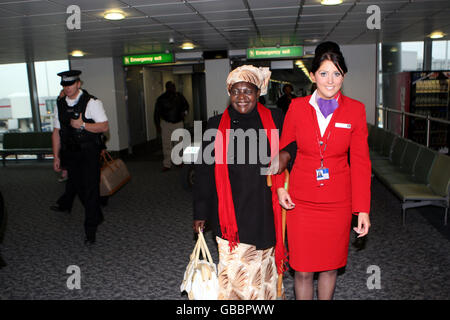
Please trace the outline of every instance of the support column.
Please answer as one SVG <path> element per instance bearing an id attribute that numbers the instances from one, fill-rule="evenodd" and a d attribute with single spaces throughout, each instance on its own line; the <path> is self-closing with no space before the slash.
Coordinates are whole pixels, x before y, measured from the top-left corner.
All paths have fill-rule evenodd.
<path id="1" fill-rule="evenodd" d="M 210 60 L 205 60 L 205 74 L 206 92 L 207 114 L 208 119 L 217 113 L 220 114 L 225 110 L 228 105 L 229 101 L 229 97 L 226 90 L 226 80 L 228 75 L 230 71 L 230 59 L 212 59 Z"/>
<path id="2" fill-rule="evenodd" d="M 432 62 L 432 41 L 430 38 L 426 38 L 424 41 L 424 46 L 423 65 L 423 70 L 426 71 L 430 71 L 432 68 L 431 64 Z"/>
<path id="3" fill-rule="evenodd" d="M 42 132 L 40 115 L 39 100 L 37 92 L 36 76 L 35 73 L 34 62 L 32 59 L 28 59 L 26 64 L 27 68 L 29 91 L 31 106 L 33 126 L 33 131 L 38 132 Z"/>

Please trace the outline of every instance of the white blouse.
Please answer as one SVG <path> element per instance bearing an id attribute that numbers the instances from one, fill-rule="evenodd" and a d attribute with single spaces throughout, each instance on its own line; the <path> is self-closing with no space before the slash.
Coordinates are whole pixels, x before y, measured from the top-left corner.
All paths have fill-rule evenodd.
<path id="1" fill-rule="evenodd" d="M 98 99 L 96 100 L 90 99 L 86 107 L 85 118 L 94 120 L 95 123 L 104 122 L 108 121 L 102 102 Z M 81 89 L 79 93 L 75 99 L 69 99 L 66 95 L 65 99 L 69 107 L 73 107 L 78 101 L 82 93 Z M 58 110 L 59 109 L 55 108 L 54 119 L 54 128 L 60 129 L 60 124 L 58 116 Z"/>
<path id="2" fill-rule="evenodd" d="M 319 127 L 320 129 L 321 137 L 324 134 L 330 121 L 333 114 L 334 113 L 329 114 L 327 118 L 324 117 L 317 103 L 317 90 L 315 90 L 311 97 L 309 101 L 310 105 L 315 109 Z"/>

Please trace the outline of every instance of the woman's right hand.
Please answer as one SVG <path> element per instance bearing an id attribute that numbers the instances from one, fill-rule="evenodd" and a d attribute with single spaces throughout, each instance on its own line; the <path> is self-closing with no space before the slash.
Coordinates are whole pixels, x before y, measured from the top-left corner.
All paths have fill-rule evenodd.
<path id="1" fill-rule="evenodd" d="M 283 188 L 278 188 L 277 191 L 277 193 L 280 205 L 287 210 L 293 209 L 295 206 L 295 204 L 293 203 L 291 198 L 287 190 Z"/>
<path id="2" fill-rule="evenodd" d="M 268 171 L 268 174 L 273 175 L 280 174 L 285 171 L 290 160 L 291 160 L 291 156 L 290 155 L 287 151 L 281 150 L 278 155 L 278 156 L 273 159 Z"/>
<path id="3" fill-rule="evenodd" d="M 53 162 L 53 168 L 55 172 L 60 172 L 61 170 L 60 162 L 60 158 L 58 157 L 54 157 Z"/>
<path id="4" fill-rule="evenodd" d="M 198 233 L 199 232 L 199 228 L 203 231 L 205 224 L 205 220 L 194 220 L 193 223 L 193 229 L 195 233 Z"/>

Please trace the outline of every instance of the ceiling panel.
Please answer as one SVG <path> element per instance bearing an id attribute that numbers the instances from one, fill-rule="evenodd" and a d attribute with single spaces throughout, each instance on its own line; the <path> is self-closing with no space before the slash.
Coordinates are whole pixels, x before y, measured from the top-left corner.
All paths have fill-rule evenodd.
<path id="1" fill-rule="evenodd" d="M 224 28 L 228 29 L 245 27 L 254 26 L 250 18 L 245 18 L 247 19 L 224 20 L 216 21 L 211 21 L 210 23 L 215 26 L 214 27 L 223 29 Z"/>
<path id="2" fill-rule="evenodd" d="M 52 3 L 48 1 L 31 1 L 23 2 L 11 1 L 0 3 L 0 9 L 12 12 L 18 15 L 29 16 L 37 15 L 41 14 L 58 13 L 65 13 L 67 7 L 56 3 Z"/>
<path id="3" fill-rule="evenodd" d="M 51 0 L 52 3 L 58 4 L 65 8 L 69 7 L 71 5 L 75 5 L 79 6 L 82 11 L 99 10 L 108 10 L 112 9 L 125 8 L 129 6 L 124 2 L 128 1 L 110 0 Z"/>
<path id="4" fill-rule="evenodd" d="M 299 5 L 299 0 L 285 0 L 281 1 L 265 0 L 248 0 L 249 5 L 251 9 L 272 8 L 273 8 L 294 7 Z"/>
<path id="5" fill-rule="evenodd" d="M 201 23 L 206 21 L 194 13 L 191 12 L 186 14 L 181 14 L 161 16 L 157 16 L 155 17 L 157 21 L 159 21 L 163 23 L 181 23 L 179 24 L 195 22 Z"/>
<path id="6" fill-rule="evenodd" d="M 297 18 L 296 16 L 293 16 L 289 17 L 273 17 L 255 18 L 255 20 L 259 28 L 260 27 L 266 25 L 272 25 L 270 26 L 279 25 L 288 25 L 292 26 L 292 30 L 295 25 Z M 284 32 L 283 28 L 279 28 L 280 32 Z"/>
<path id="7" fill-rule="evenodd" d="M 158 16 L 176 15 L 191 14 L 193 13 L 191 9 L 183 3 L 179 2 L 180 3 L 168 3 L 153 5 L 133 6 L 135 8 L 149 16 L 153 16 L 160 17 Z"/>
<path id="8" fill-rule="evenodd" d="M 220 1 L 188 1 L 189 4 L 198 11 L 203 14 L 205 12 L 216 12 L 234 10 L 246 10 L 243 0 L 222 0 Z"/>
<path id="9" fill-rule="evenodd" d="M 208 20 L 212 22 L 218 20 L 249 19 L 248 11 L 246 10 L 234 10 L 230 11 L 209 12 L 201 12 L 202 15 Z"/>
<path id="10" fill-rule="evenodd" d="M 252 12 L 255 18 L 272 17 L 284 17 L 286 16 L 297 17 L 298 13 L 298 8 L 296 7 L 292 7 L 290 8 L 284 8 L 268 9 L 252 10 Z"/>
<path id="11" fill-rule="evenodd" d="M 318 4 L 320 5 L 303 6 L 303 9 L 302 14 L 309 15 L 313 15 L 334 14 L 339 14 L 343 15 L 344 13 L 350 9 L 352 3 L 344 2 L 342 5 L 338 6 L 325 6 Z"/>

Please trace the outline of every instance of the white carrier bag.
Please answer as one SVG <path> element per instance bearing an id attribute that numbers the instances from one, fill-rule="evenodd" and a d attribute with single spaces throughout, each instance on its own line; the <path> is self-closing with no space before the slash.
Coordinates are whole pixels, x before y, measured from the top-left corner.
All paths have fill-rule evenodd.
<path id="1" fill-rule="evenodd" d="M 199 230 L 198 239 L 191 255 L 189 263 L 186 269 L 182 283 L 180 287 L 180 292 L 187 291 L 189 300 L 217 300 L 218 294 L 218 285 L 217 270 L 216 266 L 213 262 L 212 258 L 201 230 Z M 204 259 L 200 260 L 200 250 Z"/>

